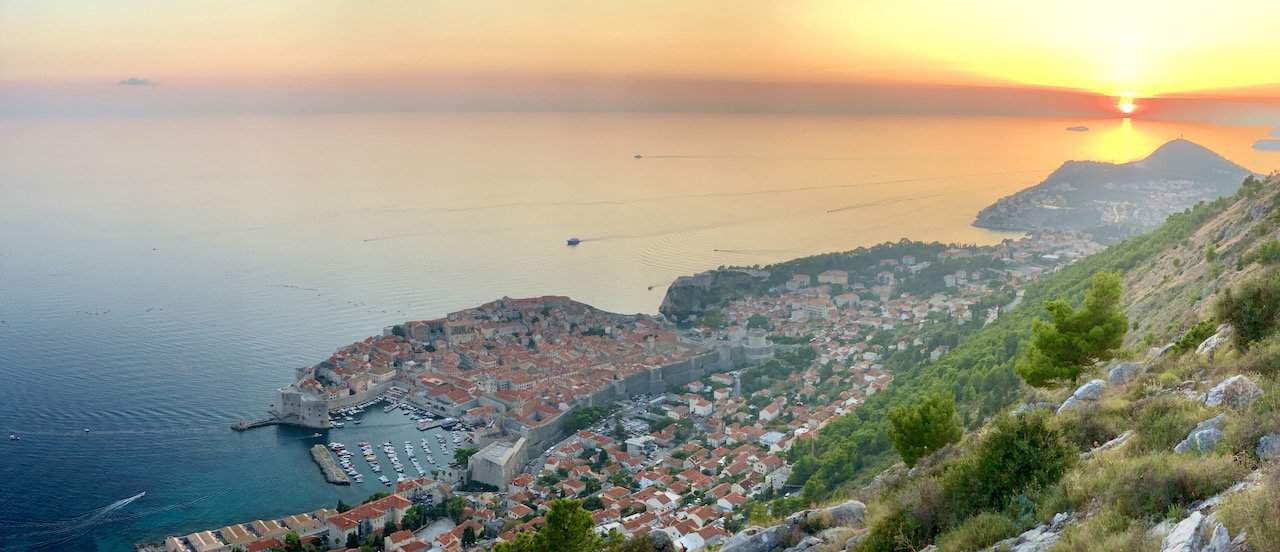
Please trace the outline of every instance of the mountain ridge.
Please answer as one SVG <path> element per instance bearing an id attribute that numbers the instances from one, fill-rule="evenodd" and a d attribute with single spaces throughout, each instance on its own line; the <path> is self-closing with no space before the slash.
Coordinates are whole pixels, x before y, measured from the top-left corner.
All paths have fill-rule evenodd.
<path id="1" fill-rule="evenodd" d="M 1009 231 L 1034 231 L 1039 230 L 1088 232 L 1100 240 L 1113 242 L 1154 228 L 1171 214 L 1184 210 L 1202 201 L 1208 201 L 1233 193 L 1251 171 L 1196 143 L 1180 138 L 1165 143 L 1142 159 L 1124 163 L 1073 160 L 1064 162 L 1040 183 L 1000 199 L 978 212 L 973 223 L 976 227 Z"/>

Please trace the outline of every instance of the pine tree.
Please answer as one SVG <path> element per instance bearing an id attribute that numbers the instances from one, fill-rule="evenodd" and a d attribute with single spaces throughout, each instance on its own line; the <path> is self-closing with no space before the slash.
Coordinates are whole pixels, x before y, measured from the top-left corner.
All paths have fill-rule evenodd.
<path id="1" fill-rule="evenodd" d="M 1067 382 L 1074 382 L 1082 371 L 1097 362 L 1110 359 L 1121 345 L 1129 324 L 1120 306 L 1121 282 L 1117 273 L 1098 273 L 1093 276 L 1082 307 L 1078 310 L 1062 299 L 1047 301 L 1044 306 L 1050 315 L 1050 322 L 1036 320 L 1033 324 L 1033 334 L 1028 351 L 1016 366 L 1017 373 L 1030 385 L 1041 387 Z"/>
<path id="2" fill-rule="evenodd" d="M 889 413 L 890 426 L 888 432 L 895 449 L 908 466 L 914 466 L 917 461 L 948 444 L 958 441 L 962 435 L 962 429 L 956 415 L 954 398 L 945 392 L 937 391 L 924 395 L 920 400 L 898 406 Z"/>

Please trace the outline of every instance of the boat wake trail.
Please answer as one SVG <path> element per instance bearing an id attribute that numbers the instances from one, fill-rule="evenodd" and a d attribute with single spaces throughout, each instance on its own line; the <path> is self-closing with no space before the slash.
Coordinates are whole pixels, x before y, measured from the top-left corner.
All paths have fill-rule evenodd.
<path id="1" fill-rule="evenodd" d="M 713 252 L 719 253 L 739 255 L 750 256 L 769 256 L 794 253 L 799 250 L 789 249 L 713 249 Z"/>
<path id="2" fill-rule="evenodd" d="M 458 213 L 501 209 L 524 208 L 622 206 L 673 201 L 757 196 L 857 188 L 861 187 L 935 181 L 964 178 L 1040 173 L 1042 169 L 1021 170 L 881 179 L 842 183 L 780 188 L 672 194 L 625 199 L 593 200 L 580 201 L 508 202 L 457 207 L 430 208 L 400 207 L 391 210 L 404 211 L 420 211 L 450 213 Z M 372 237 L 362 240 L 366 243 L 425 236 L 432 233 L 409 233 Z"/>
<path id="3" fill-rule="evenodd" d="M 917 196 L 885 199 L 855 204 L 827 210 L 828 214 L 860 209 L 915 201 L 942 196 L 944 194 L 932 194 L 928 195 Z"/>
<path id="4" fill-rule="evenodd" d="M 83 536 L 100 525 L 125 519 L 115 514 L 147 494 L 141 492 L 135 495 L 120 500 L 69 519 L 54 521 L 26 521 L 0 520 L 0 528 L 22 530 L 28 530 L 14 534 L 20 541 L 28 542 L 36 549 L 49 548 L 64 544 Z"/>
<path id="5" fill-rule="evenodd" d="M 7 550 L 4 539 L 12 538 L 14 542 L 23 544 L 33 550 L 50 549 L 64 549 L 63 545 L 85 536 L 103 526 L 117 523 L 130 521 L 169 511 L 188 508 L 202 502 L 230 493 L 230 489 L 222 492 L 211 494 L 161 507 L 127 513 L 121 510 L 147 495 L 145 491 L 71 518 L 61 520 L 43 521 L 0 520 L 0 550 Z"/>

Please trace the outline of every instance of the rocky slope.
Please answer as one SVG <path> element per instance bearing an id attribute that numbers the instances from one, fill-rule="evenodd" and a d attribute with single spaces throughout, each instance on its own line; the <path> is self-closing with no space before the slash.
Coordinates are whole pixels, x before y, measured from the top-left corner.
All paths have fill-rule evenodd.
<path id="1" fill-rule="evenodd" d="M 1125 309 L 1131 324 L 1124 358 L 1096 367 L 1079 385 L 1047 390 L 1025 389 L 1013 416 L 1040 409 L 1050 412 L 1051 425 L 1080 447 L 1079 457 L 1055 485 L 1026 495 L 1018 516 L 1012 510 L 984 513 L 992 519 L 954 520 L 925 550 L 964 551 L 1067 552 L 1097 550 L 1168 552 L 1262 552 L 1280 549 L 1280 427 L 1280 321 L 1272 315 L 1269 337 L 1247 343 L 1213 308 L 1227 289 L 1238 289 L 1280 269 L 1280 176 L 1275 175 L 1263 182 L 1250 182 L 1234 195 L 1173 217 L 1156 231 L 1125 246 L 1098 253 L 1111 256 L 1104 265 L 1123 271 Z M 886 509 L 906 505 L 911 516 L 939 507 L 929 499 L 929 479 L 945 473 L 991 429 L 986 426 L 909 470 L 898 463 L 861 490 L 846 491 L 865 500 L 867 516 L 847 516 L 837 527 L 808 522 L 824 509 L 801 512 L 768 527 L 750 527 L 734 537 L 722 550 L 732 552 L 870 550 L 916 550 L 906 545 L 898 548 L 867 547 L 867 528 L 883 520 Z"/>

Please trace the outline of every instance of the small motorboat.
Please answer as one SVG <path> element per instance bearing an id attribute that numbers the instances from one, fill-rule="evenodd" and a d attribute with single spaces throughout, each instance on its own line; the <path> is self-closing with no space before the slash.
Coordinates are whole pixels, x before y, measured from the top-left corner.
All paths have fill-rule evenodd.
<path id="1" fill-rule="evenodd" d="M 572 237 L 567 240 L 567 245 L 570 246 L 576 246 L 580 244 L 581 240 L 580 239 L 575 237 Z"/>
<path id="2" fill-rule="evenodd" d="M 17 441 L 21 439 L 20 438 L 17 434 L 11 433 L 9 436 L 9 440 L 13 441 Z"/>

